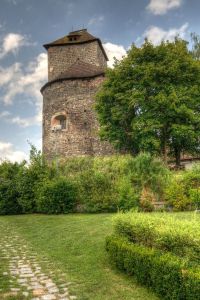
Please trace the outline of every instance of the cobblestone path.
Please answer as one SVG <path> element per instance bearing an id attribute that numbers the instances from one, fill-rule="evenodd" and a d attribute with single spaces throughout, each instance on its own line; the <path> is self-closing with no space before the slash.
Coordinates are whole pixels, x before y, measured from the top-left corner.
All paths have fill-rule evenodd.
<path id="1" fill-rule="evenodd" d="M 69 300 L 76 299 L 76 297 L 69 294 L 68 286 L 72 283 L 68 282 L 64 282 L 62 275 L 60 277 L 57 281 L 60 283 L 55 283 L 54 279 L 54 272 L 49 270 L 48 272 L 43 272 L 38 260 L 37 256 L 32 250 L 28 249 L 28 247 L 22 239 L 22 238 L 15 234 L 9 235 L 9 231 L 5 238 L 5 234 L 3 239 L 1 235 L 1 230 L 3 230 L 0 225 L 0 263 L 4 261 L 6 266 L 6 270 L 0 274 L 0 281 L 2 276 L 7 278 L 9 282 L 9 291 L 4 293 L 4 291 L 0 289 L 0 299 L 18 299 L 47 300 L 59 300 L 57 299 L 65 300 Z M 43 263 L 49 264 L 48 260 L 44 258 Z"/>

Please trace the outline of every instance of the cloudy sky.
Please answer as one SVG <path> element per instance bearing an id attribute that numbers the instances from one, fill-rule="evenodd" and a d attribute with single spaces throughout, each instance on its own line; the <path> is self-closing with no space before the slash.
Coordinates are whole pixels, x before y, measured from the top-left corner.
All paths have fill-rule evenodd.
<path id="1" fill-rule="evenodd" d="M 148 37 L 153 43 L 157 44 L 163 39 L 172 40 L 178 33 L 182 38 L 189 39 L 191 31 L 200 34 L 200 24 L 199 20 L 200 0 L 80 0 L 0 0 L 0 158 L 7 158 L 13 161 L 27 158 L 29 150 L 28 140 L 40 149 L 41 145 L 41 116 L 42 98 L 40 94 L 40 89 L 47 79 L 47 59 L 46 52 L 42 45 L 65 35 L 70 31 L 85 28 L 94 35 L 100 37 L 110 60 L 109 64 L 112 65 L 113 57 L 121 58 L 132 43 L 141 44 L 144 37 Z"/>

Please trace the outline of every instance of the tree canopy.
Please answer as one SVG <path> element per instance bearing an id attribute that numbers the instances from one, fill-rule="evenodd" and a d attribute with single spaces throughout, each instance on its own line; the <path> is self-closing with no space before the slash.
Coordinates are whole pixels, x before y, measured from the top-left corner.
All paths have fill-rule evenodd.
<path id="1" fill-rule="evenodd" d="M 189 49 L 186 41 L 176 38 L 174 42 L 163 42 L 159 45 L 155 46 L 146 39 L 144 44 L 140 47 L 133 45 L 124 58 L 120 61 L 116 61 L 113 69 L 107 69 L 106 78 L 96 97 L 96 108 L 100 125 L 100 134 L 102 138 L 109 141 L 119 150 L 132 153 L 137 153 L 141 151 L 145 151 L 162 154 L 165 159 L 170 155 L 176 158 L 176 163 L 180 165 L 180 158 L 182 153 L 195 154 L 200 152 L 200 62 L 193 55 Z"/>

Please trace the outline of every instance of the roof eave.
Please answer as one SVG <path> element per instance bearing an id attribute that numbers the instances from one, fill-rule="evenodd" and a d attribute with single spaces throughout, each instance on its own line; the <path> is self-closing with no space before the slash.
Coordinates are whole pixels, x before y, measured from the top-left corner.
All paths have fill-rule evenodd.
<path id="1" fill-rule="evenodd" d="M 40 92 L 43 93 L 44 89 L 48 86 L 54 83 L 67 80 L 87 80 L 97 77 L 103 76 L 103 77 L 105 76 L 105 72 L 103 72 L 101 73 L 89 76 L 83 77 L 79 76 L 81 77 L 74 77 L 76 76 L 72 77 L 58 78 L 48 82 L 40 89 Z"/>

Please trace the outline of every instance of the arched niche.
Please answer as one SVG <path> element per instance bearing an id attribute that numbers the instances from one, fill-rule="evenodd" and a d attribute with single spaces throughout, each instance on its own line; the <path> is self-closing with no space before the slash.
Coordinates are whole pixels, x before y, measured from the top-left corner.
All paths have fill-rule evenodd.
<path id="1" fill-rule="evenodd" d="M 65 112 L 59 112 L 55 114 L 54 114 L 51 119 L 51 129 L 58 127 L 60 127 L 61 130 L 66 130 L 67 128 L 67 117 Z"/>

